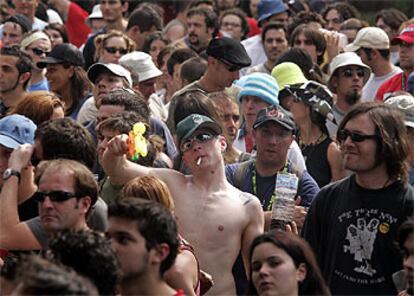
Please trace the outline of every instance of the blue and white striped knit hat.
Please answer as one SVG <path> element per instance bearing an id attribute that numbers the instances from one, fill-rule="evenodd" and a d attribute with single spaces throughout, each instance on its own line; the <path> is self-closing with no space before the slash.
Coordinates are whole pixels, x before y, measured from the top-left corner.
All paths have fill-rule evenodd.
<path id="1" fill-rule="evenodd" d="M 279 88 L 277 83 L 275 79 L 270 75 L 263 73 L 256 72 L 249 75 L 243 77 L 236 83 L 241 89 L 237 97 L 239 104 L 244 96 L 255 96 L 260 98 L 271 105 L 278 105 L 279 103 L 278 96 L 279 92 Z"/>

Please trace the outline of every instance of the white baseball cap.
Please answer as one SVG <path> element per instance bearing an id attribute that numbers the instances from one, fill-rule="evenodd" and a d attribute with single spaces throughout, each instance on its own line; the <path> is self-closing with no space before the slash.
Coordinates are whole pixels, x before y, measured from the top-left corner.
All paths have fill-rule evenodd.
<path id="1" fill-rule="evenodd" d="M 354 42 L 350 44 L 345 47 L 345 51 L 350 51 L 354 52 L 361 48 L 378 49 L 390 49 L 390 41 L 388 36 L 385 31 L 380 28 L 376 27 L 366 27 L 359 30 L 354 41 Z"/>
<path id="2" fill-rule="evenodd" d="M 139 82 L 142 82 L 152 78 L 158 77 L 163 74 L 154 64 L 150 55 L 146 53 L 139 51 L 135 51 L 124 55 L 120 58 L 119 63 L 127 66 L 133 70 L 138 74 Z"/>
<path id="3" fill-rule="evenodd" d="M 130 72 L 122 66 L 117 64 L 107 63 L 109 64 L 100 63 L 96 63 L 91 66 L 88 70 L 87 74 L 90 81 L 94 84 L 99 75 L 103 72 L 110 72 L 114 75 L 125 78 L 128 82 L 130 87 L 132 87 L 132 80 Z"/>

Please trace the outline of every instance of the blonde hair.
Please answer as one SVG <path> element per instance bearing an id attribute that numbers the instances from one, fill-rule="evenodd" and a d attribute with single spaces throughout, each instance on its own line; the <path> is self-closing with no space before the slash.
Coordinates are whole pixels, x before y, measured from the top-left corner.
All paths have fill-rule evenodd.
<path id="1" fill-rule="evenodd" d="M 136 46 L 135 41 L 134 41 L 125 34 L 123 32 L 116 30 L 111 30 L 106 34 L 102 34 L 97 36 L 94 41 L 94 44 L 96 48 L 95 54 L 95 58 L 99 60 L 99 55 L 100 51 L 104 48 L 107 41 L 111 38 L 116 37 L 120 37 L 124 39 L 126 43 L 127 47 L 127 52 L 129 53 L 135 50 Z"/>

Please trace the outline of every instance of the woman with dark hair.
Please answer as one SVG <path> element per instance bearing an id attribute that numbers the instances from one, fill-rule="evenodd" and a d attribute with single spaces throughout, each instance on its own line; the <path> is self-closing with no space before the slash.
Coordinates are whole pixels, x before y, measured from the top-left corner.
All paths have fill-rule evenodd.
<path id="1" fill-rule="evenodd" d="M 289 45 L 293 48 L 293 47 L 297 47 L 301 48 L 305 50 L 309 53 L 312 58 L 312 61 L 320 66 L 324 60 L 324 54 L 327 44 L 324 35 L 318 30 L 310 28 L 307 24 L 303 24 L 295 28 L 290 37 Z"/>
<path id="2" fill-rule="evenodd" d="M 45 27 L 44 31 L 49 37 L 52 43 L 52 48 L 59 44 L 65 43 L 69 43 L 68 36 L 65 26 L 61 24 L 55 23 L 51 23 Z"/>
<path id="3" fill-rule="evenodd" d="M 312 177 L 313 177 L 321 188 L 333 181 L 341 179 L 347 175 L 342 165 L 342 158 L 341 153 L 335 142 L 332 141 L 326 127 L 326 120 L 335 120 L 331 108 L 333 101 L 332 95 L 325 86 L 314 81 L 309 81 L 300 86 L 286 86 L 286 90 L 293 95 L 293 100 L 290 106 L 290 110 L 297 125 L 298 131 L 296 138 L 298 142 L 305 160 L 307 169 Z"/>
<path id="4" fill-rule="evenodd" d="M 76 121 L 80 109 L 89 96 L 92 89 L 92 84 L 88 78 L 87 74 L 83 67 L 84 65 L 84 59 L 82 54 L 79 49 L 72 44 L 68 43 L 63 43 L 54 47 L 49 55 L 43 60 L 37 63 L 37 67 L 47 69 L 46 76 L 49 82 L 50 90 L 59 95 L 65 105 L 65 116 L 70 117 Z"/>
<path id="5" fill-rule="evenodd" d="M 247 295 L 330 295 L 330 291 L 326 285 L 322 276 L 315 257 L 308 243 L 296 235 L 283 231 L 277 230 L 262 234 L 255 239 L 252 244 L 249 255 L 251 268 L 249 277 L 250 281 Z"/>
<path id="6" fill-rule="evenodd" d="M 298 47 L 294 47 L 289 49 L 279 56 L 277 63 L 276 61 L 276 66 L 282 63 L 286 62 L 290 62 L 294 63 L 299 66 L 303 73 L 305 77 L 309 80 L 316 81 L 320 83 L 325 84 L 325 82 L 323 78 L 323 74 L 321 70 L 317 64 L 312 61 L 312 57 L 310 55 L 307 51 L 303 49 Z"/>
<path id="7" fill-rule="evenodd" d="M 157 60 L 157 58 L 162 49 L 166 48 L 170 43 L 170 41 L 165 37 L 164 36 L 162 32 L 158 31 L 156 31 L 148 36 L 145 40 L 143 47 L 143 52 L 148 53 L 151 57 L 154 63 L 154 64 L 158 65 Z"/>

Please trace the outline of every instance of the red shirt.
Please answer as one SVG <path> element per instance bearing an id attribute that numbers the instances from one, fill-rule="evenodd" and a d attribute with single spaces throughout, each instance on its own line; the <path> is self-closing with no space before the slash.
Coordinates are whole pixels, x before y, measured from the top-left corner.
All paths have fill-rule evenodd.
<path id="1" fill-rule="evenodd" d="M 254 18 L 248 17 L 247 16 L 247 21 L 249 25 L 250 30 L 249 28 L 248 36 L 246 37 L 251 37 L 261 33 L 261 31 L 260 27 L 259 27 L 257 22 Z"/>
<path id="2" fill-rule="evenodd" d="M 69 42 L 73 44 L 78 47 L 79 47 L 86 42 L 88 36 L 91 32 L 90 28 L 86 25 L 85 20 L 89 14 L 76 4 L 72 2 L 69 7 L 67 19 L 65 24 L 68 34 Z"/>
<path id="3" fill-rule="evenodd" d="M 378 101 L 384 101 L 391 93 L 402 90 L 407 91 L 408 87 L 408 75 L 405 74 L 405 72 L 401 72 L 383 83 L 378 90 L 375 99 Z M 403 85 L 403 76 L 404 74 L 404 88 Z"/>

